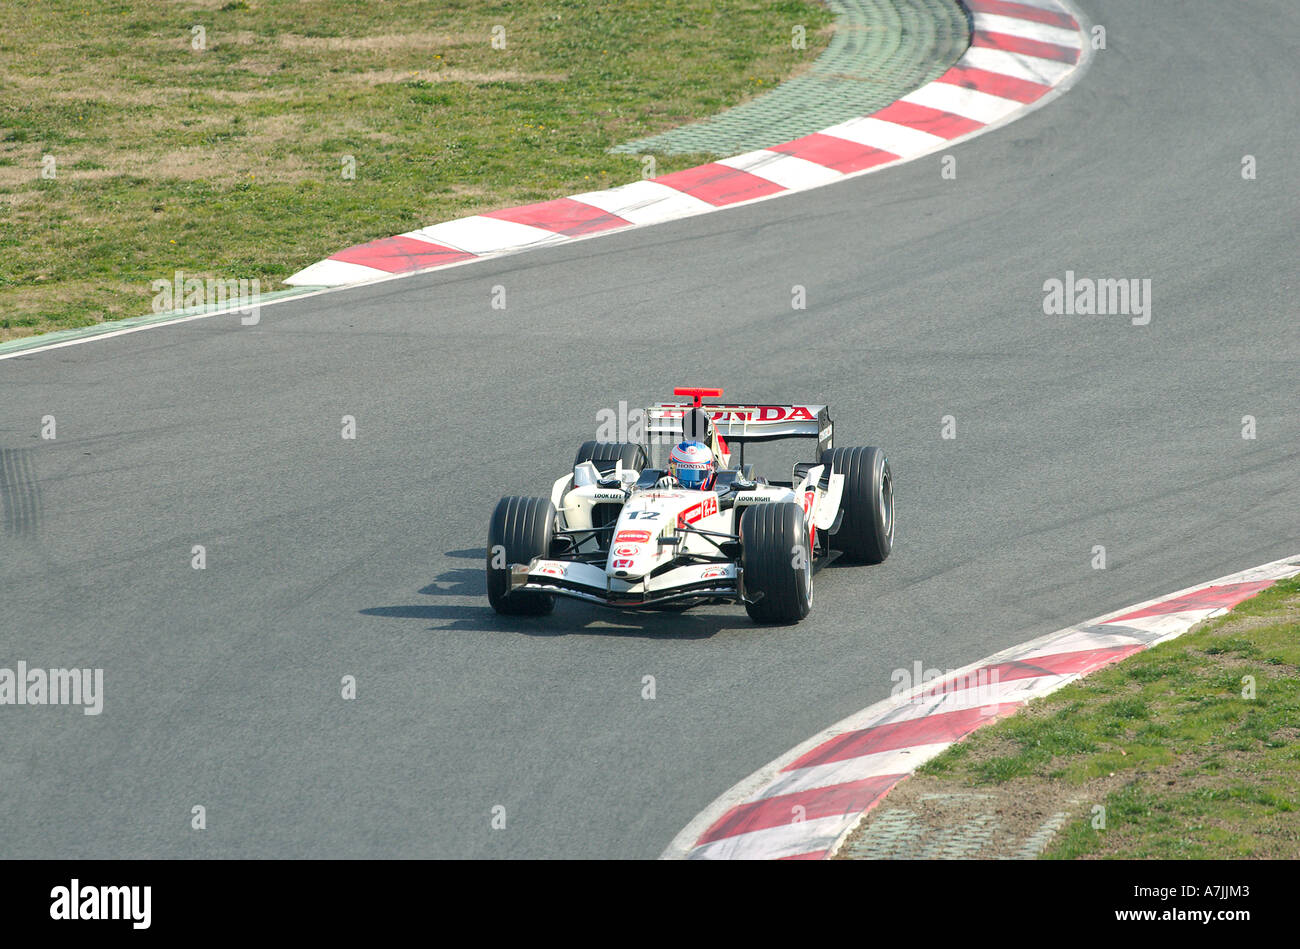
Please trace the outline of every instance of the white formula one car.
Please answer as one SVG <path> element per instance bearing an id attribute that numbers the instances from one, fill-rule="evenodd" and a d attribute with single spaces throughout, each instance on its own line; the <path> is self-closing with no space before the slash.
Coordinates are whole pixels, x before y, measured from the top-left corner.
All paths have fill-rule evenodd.
<path id="1" fill-rule="evenodd" d="M 499 614 L 549 614 L 558 595 L 622 609 L 681 609 L 703 604 L 740 601 L 754 621 L 791 624 L 807 616 L 813 600 L 813 570 L 837 557 L 874 565 L 889 557 L 894 535 L 893 482 L 885 452 L 875 447 L 835 448 L 827 405 L 740 405 L 703 402 L 703 398 L 722 396 L 722 389 L 676 388 L 674 395 L 692 397 L 692 403 L 651 405 L 644 414 L 645 443 L 588 441 L 579 448 L 571 472 L 556 480 L 548 498 L 506 497 L 497 504 L 489 528 L 486 575 L 489 602 Z M 743 457 L 745 443 L 795 438 L 817 440 L 817 461 L 795 463 L 790 482 L 757 477 Z M 708 491 L 683 487 L 660 462 L 683 439 L 696 440 L 711 449 L 717 470 Z"/>

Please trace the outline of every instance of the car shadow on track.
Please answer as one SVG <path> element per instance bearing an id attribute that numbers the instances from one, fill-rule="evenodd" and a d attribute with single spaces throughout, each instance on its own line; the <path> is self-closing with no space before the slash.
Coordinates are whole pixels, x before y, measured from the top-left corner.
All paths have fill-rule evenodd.
<path id="1" fill-rule="evenodd" d="M 419 619 L 436 622 L 429 630 L 463 630 L 487 632 L 511 632 L 521 635 L 546 638 L 573 635 L 645 637 L 659 639 L 704 639 L 729 629 L 759 629 L 739 607 L 704 608 L 699 612 L 649 612 L 614 610 L 574 601 L 558 600 L 554 614 L 545 617 L 500 616 L 487 604 L 484 571 L 482 567 L 458 567 L 442 572 L 418 592 L 421 596 L 481 597 L 481 604 L 424 603 L 368 608 L 360 611 L 362 615 L 402 619 Z M 446 552 L 445 557 L 482 560 L 486 553 L 479 548 Z"/>
<path id="2" fill-rule="evenodd" d="M 544 617 L 508 616 L 497 615 L 489 606 L 470 606 L 447 604 L 417 604 L 369 608 L 359 611 L 366 616 L 436 621 L 429 631 L 470 631 L 490 633 L 509 633 L 540 638 L 553 638 L 577 635 L 612 637 L 640 637 L 658 639 L 707 639 L 725 630 L 762 629 L 749 621 L 742 609 L 736 617 L 712 613 L 648 613 L 608 610 L 576 603 L 557 603 L 555 613 Z"/>

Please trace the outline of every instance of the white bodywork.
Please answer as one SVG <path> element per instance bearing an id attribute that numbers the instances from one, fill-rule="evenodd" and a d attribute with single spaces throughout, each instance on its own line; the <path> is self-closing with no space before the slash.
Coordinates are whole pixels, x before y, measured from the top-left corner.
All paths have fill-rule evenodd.
<path id="1" fill-rule="evenodd" d="M 742 513 L 752 504 L 795 503 L 802 507 L 810 523 L 810 551 L 817 530 L 830 530 L 840 509 L 843 475 L 831 474 L 824 489 L 820 483 L 825 466 L 813 465 L 793 488 L 760 483 L 738 491 L 691 490 L 662 482 L 653 487 L 633 488 L 639 473 L 619 470 L 602 484 L 589 461 L 555 482 L 550 497 L 557 510 L 557 533 L 609 527 L 600 533 L 575 533 L 575 544 L 567 557 L 580 557 L 604 549 L 608 551 L 596 564 L 579 560 L 535 558 L 529 565 L 512 565 L 514 587 L 569 596 L 620 606 L 652 605 L 668 600 L 743 599 L 743 577 L 738 558 L 728 557 L 703 532 L 708 532 L 716 542 L 736 541 Z M 713 562 L 672 563 L 694 557 L 710 558 Z"/>

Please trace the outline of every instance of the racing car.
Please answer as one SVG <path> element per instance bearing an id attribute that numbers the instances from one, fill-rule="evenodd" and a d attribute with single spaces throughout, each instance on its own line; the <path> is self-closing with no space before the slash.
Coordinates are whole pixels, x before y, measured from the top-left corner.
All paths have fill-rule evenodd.
<path id="1" fill-rule="evenodd" d="M 628 442 L 586 441 L 577 451 L 571 470 L 554 482 L 548 497 L 501 498 L 491 517 L 486 554 L 487 593 L 492 608 L 501 614 L 540 615 L 551 613 L 556 597 L 568 597 L 619 609 L 678 610 L 706 604 L 742 602 L 752 620 L 769 625 L 802 621 L 812 607 L 814 571 L 836 558 L 877 565 L 890 555 L 894 538 L 894 485 L 886 453 L 875 447 L 836 448 L 827 404 L 730 404 L 703 400 L 723 396 L 720 388 L 677 387 L 673 392 L 692 401 L 649 406 L 642 417 L 643 437 Z M 790 480 L 768 480 L 743 461 L 746 443 L 803 438 L 817 442 L 815 460 L 795 462 Z M 707 484 L 683 484 L 684 473 L 670 461 L 689 449 L 704 454 L 703 445 L 714 460 Z"/>

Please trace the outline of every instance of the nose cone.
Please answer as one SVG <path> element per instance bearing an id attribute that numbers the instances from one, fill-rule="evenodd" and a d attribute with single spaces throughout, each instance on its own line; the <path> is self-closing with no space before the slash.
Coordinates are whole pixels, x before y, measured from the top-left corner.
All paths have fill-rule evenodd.
<path id="1" fill-rule="evenodd" d="M 611 541 L 606 570 L 607 576 L 624 580 L 640 579 L 671 557 L 675 549 L 671 546 L 660 546 L 657 541 L 667 529 L 675 531 L 679 515 L 700 505 L 702 498 L 713 496 L 701 492 L 682 489 L 665 489 L 635 493 L 623 507 Z"/>
<path id="2" fill-rule="evenodd" d="M 623 579 L 640 578 L 650 571 L 658 560 L 658 532 L 648 527 L 649 521 L 644 521 L 634 526 L 616 528 L 606 565 L 607 576 Z"/>
<path id="3" fill-rule="evenodd" d="M 641 579 L 654 567 L 656 558 L 644 550 L 635 554 L 628 555 L 627 551 L 611 552 L 606 568 L 606 572 L 608 576 L 626 580 Z M 647 549 L 653 549 L 652 545 L 646 545 Z"/>

